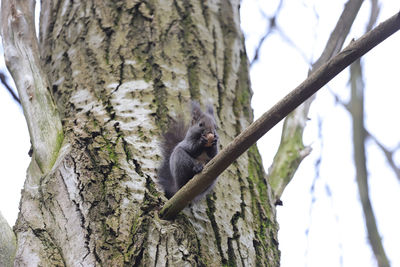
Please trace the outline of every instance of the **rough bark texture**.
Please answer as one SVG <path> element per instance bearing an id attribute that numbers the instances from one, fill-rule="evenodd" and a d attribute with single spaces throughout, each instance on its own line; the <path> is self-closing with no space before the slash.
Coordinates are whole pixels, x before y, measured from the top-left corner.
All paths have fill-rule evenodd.
<path id="1" fill-rule="evenodd" d="M 158 137 L 172 116 L 186 112 L 189 99 L 195 99 L 204 104 L 210 101 L 215 105 L 221 145 L 226 144 L 252 122 L 252 111 L 250 107 L 251 90 L 249 86 L 247 58 L 239 25 L 239 1 L 176 1 L 104 1 L 42 1 L 41 21 L 39 43 L 44 70 L 48 75 L 52 93 L 61 116 L 65 138 L 64 144 L 51 171 L 43 175 L 35 161 L 30 165 L 21 201 L 21 211 L 15 228 L 18 244 L 15 266 L 223 266 L 279 266 L 279 257 L 275 211 L 257 147 L 253 147 L 220 176 L 213 194 L 201 201 L 188 207 L 173 222 L 159 219 L 158 212 L 165 199 L 156 184 L 156 169 L 160 160 Z"/>
<path id="2" fill-rule="evenodd" d="M 16 248 L 16 239 L 14 234 L 11 228 L 0 212 L 0 266 L 5 267 L 9 267 L 13 266 L 14 259 Z"/>

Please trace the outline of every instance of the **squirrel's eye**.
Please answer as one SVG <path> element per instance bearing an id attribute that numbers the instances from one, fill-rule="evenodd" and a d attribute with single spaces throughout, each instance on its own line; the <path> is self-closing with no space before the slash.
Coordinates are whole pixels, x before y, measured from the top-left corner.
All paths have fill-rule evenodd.
<path id="1" fill-rule="evenodd" d="M 199 127 L 203 127 L 204 126 L 203 122 L 200 122 L 199 125 Z"/>

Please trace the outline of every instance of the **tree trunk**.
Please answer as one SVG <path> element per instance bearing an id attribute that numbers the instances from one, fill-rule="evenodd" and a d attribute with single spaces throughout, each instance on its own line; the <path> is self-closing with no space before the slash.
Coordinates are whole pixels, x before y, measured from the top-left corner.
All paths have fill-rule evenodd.
<path id="1" fill-rule="evenodd" d="M 61 119 L 65 139 L 51 170 L 46 172 L 33 160 L 30 166 L 22 195 L 20 213 L 14 230 L 17 238 L 16 266 L 279 266 L 276 212 L 257 148 L 253 147 L 226 170 L 219 178 L 213 193 L 201 201 L 190 205 L 173 221 L 160 220 L 158 213 L 166 199 L 157 185 L 157 168 L 160 162 L 160 150 L 158 138 L 172 117 L 187 113 L 189 100 L 196 99 L 203 105 L 211 101 L 215 107 L 221 146 L 227 144 L 253 120 L 250 106 L 251 92 L 248 74 L 248 63 L 239 22 L 239 1 L 109 1 L 55 1 L 43 0 L 42 4 L 39 46 L 44 73 L 48 76 L 51 91 Z"/>

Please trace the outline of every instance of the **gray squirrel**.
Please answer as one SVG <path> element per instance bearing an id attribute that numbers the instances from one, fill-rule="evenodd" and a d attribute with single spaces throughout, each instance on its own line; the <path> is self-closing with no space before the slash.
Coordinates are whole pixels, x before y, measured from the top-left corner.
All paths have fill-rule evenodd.
<path id="1" fill-rule="evenodd" d="M 168 199 L 170 198 L 196 174 L 202 171 L 204 165 L 218 153 L 218 135 L 216 131 L 217 127 L 214 117 L 213 107 L 208 105 L 205 112 L 202 111 L 198 102 L 192 101 L 191 114 L 192 120 L 190 126 L 185 125 L 183 118 L 181 117 L 170 124 L 169 130 L 162 135 L 161 147 L 163 159 L 158 171 L 158 182 Z M 193 200 L 197 201 L 212 190 L 215 182 L 202 193 Z"/>

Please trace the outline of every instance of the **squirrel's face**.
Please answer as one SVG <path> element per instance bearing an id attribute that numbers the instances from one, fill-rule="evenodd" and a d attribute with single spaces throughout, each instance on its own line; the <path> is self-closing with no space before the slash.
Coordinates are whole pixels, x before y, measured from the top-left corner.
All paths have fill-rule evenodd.
<path id="1" fill-rule="evenodd" d="M 192 118 L 191 133 L 194 139 L 201 139 L 205 147 L 210 147 L 217 143 L 218 138 L 217 131 L 216 132 L 217 127 L 215 122 L 213 108 L 211 105 L 207 105 L 205 112 L 201 111 L 199 103 L 194 101 L 192 103 Z"/>
<path id="2" fill-rule="evenodd" d="M 203 138 L 202 139 L 207 141 L 205 145 L 205 147 L 211 147 L 217 141 L 218 137 L 216 130 L 217 127 L 213 117 L 209 116 L 208 114 L 204 114 L 193 126 L 194 126 L 198 129 L 198 133 L 200 134 L 199 138 Z"/>

